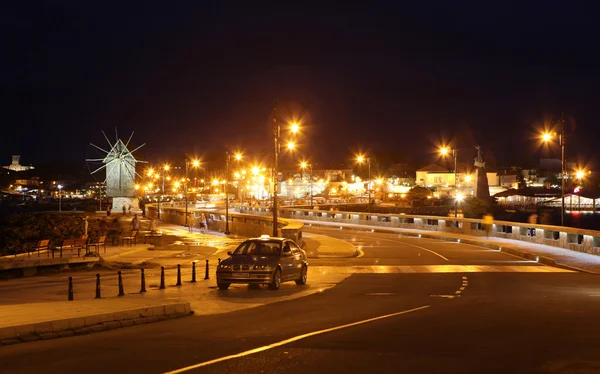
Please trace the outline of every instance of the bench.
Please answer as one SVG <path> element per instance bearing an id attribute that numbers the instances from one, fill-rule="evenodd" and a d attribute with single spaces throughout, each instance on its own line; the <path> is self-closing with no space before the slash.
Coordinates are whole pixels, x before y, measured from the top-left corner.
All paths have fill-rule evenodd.
<path id="1" fill-rule="evenodd" d="M 121 241 L 124 246 L 126 242 L 127 242 L 130 246 L 133 241 L 135 245 L 136 243 L 137 245 L 137 232 L 139 231 L 134 230 L 128 235 L 122 236 Z"/>
<path id="2" fill-rule="evenodd" d="M 38 252 L 38 258 L 40 255 L 40 251 L 43 250 L 47 250 L 48 252 L 48 256 L 49 258 L 50 247 L 49 243 L 51 242 L 48 240 L 39 240 L 33 250 Z M 29 250 L 28 252 L 28 258 L 29 256 Z"/>
<path id="3" fill-rule="evenodd" d="M 152 239 L 157 239 L 160 241 L 162 237 L 162 232 L 158 231 L 150 231 L 144 235 L 144 243 L 146 243 L 148 241 L 150 244 Z"/>
<path id="4" fill-rule="evenodd" d="M 79 258 L 81 249 L 87 246 L 87 239 L 88 241 L 87 234 L 79 238 L 69 239 L 64 239 L 61 243 L 56 249 L 60 250 L 60 256 L 62 259 L 63 253 L 63 249 L 71 249 L 71 253 L 75 249 L 77 249 L 77 253 Z M 52 256 L 54 259 L 54 250 Z"/>
<path id="5" fill-rule="evenodd" d="M 100 247 L 104 247 L 104 253 L 106 253 L 106 245 L 105 240 L 106 242 L 106 237 L 105 235 L 98 237 L 97 241 L 87 243 L 86 248 L 86 254 L 91 253 L 89 248 L 95 248 L 95 253 L 99 253 L 100 249 Z"/>

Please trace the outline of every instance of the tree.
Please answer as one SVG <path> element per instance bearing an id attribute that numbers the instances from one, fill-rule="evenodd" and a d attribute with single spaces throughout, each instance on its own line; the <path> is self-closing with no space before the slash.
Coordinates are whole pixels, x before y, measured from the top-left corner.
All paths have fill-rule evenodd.
<path id="1" fill-rule="evenodd" d="M 421 200 L 425 199 L 429 196 L 431 196 L 431 192 L 428 188 L 419 186 L 414 186 L 416 187 L 411 188 L 408 193 L 408 198 L 411 200 Z"/>

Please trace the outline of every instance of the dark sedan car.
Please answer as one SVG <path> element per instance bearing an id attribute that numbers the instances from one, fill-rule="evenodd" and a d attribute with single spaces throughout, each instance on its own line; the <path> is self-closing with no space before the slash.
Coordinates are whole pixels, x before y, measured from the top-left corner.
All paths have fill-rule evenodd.
<path id="1" fill-rule="evenodd" d="M 222 261 L 217 269 L 217 284 L 220 289 L 225 290 L 233 283 L 258 284 L 267 284 L 270 289 L 279 289 L 281 283 L 287 281 L 294 281 L 299 285 L 306 284 L 308 265 L 306 253 L 294 241 L 284 238 L 272 237 L 264 235 L 259 238 L 252 238 L 243 242 L 232 252 L 228 252 L 230 257 Z"/>

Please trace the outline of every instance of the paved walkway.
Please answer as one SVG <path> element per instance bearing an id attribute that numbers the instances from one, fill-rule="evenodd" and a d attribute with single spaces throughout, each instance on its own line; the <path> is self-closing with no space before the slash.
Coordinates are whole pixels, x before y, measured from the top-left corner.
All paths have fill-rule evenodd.
<path id="1" fill-rule="evenodd" d="M 490 237 L 489 238 L 462 234 L 423 230 L 388 227 L 331 222 L 304 220 L 299 220 L 307 224 L 315 226 L 355 229 L 358 230 L 373 230 L 379 232 L 386 232 L 425 237 L 446 240 L 460 240 L 464 243 L 484 246 L 494 248 L 500 248 L 504 251 L 533 260 L 537 259 L 541 262 L 551 265 L 564 267 L 570 269 L 596 274 L 600 274 L 600 256 L 593 255 L 542 244 L 530 243 L 522 241 L 502 238 Z"/>
<path id="2" fill-rule="evenodd" d="M 309 284 L 297 287 L 294 283 L 284 283 L 278 292 L 257 292 L 244 285 L 232 285 L 227 292 L 220 292 L 216 287 L 215 266 L 220 258 L 227 258 L 226 252 L 235 248 L 245 238 L 214 232 L 202 233 L 197 229 L 190 233 L 186 227 L 162 223 L 159 228 L 163 233 L 161 242 L 143 243 L 143 232 L 137 244 L 127 245 L 107 245 L 100 253 L 104 266 L 96 271 L 71 271 L 9 280 L 0 283 L 0 344 L 12 344 L 23 341 L 70 336 L 76 333 L 86 333 L 139 323 L 153 322 L 172 316 L 182 316 L 191 308 L 195 315 L 223 313 L 301 297 L 332 287 L 351 274 L 333 274 L 316 270 L 309 271 Z M 307 251 L 310 257 L 351 257 L 357 254 L 354 246 L 342 240 L 321 235 L 307 233 Z M 73 276 L 74 301 L 67 301 L 68 276 Z M 101 299 L 95 299 L 96 273 L 101 274 Z M 119 296 L 117 270 L 122 272 L 125 295 Z M 165 289 L 160 289 L 160 266 L 165 266 Z M 141 292 L 141 272 L 140 268 L 144 268 L 146 292 Z M 181 286 L 177 286 L 177 264 L 181 265 Z M 192 284 L 192 262 L 196 263 L 196 282 Z M 204 280 L 206 273 L 205 260 L 209 260 L 209 279 Z M 22 340 L 14 339 L 23 333 L 27 334 Z M 153 317 L 157 309 L 165 313 Z M 75 326 L 71 330 L 63 331 L 70 326 Z"/>

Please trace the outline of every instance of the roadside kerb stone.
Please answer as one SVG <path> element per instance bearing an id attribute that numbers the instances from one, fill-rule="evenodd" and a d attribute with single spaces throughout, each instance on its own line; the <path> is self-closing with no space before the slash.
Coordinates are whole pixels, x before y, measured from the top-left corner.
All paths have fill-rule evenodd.
<path id="1" fill-rule="evenodd" d="M 105 331 L 123 327 L 156 322 L 173 318 L 185 317 L 192 314 L 190 302 L 181 302 L 150 307 L 146 307 L 96 315 L 51 321 L 17 326 L 11 326 L 0 328 L 0 345 L 10 345 L 25 342 L 58 338 Z"/>

